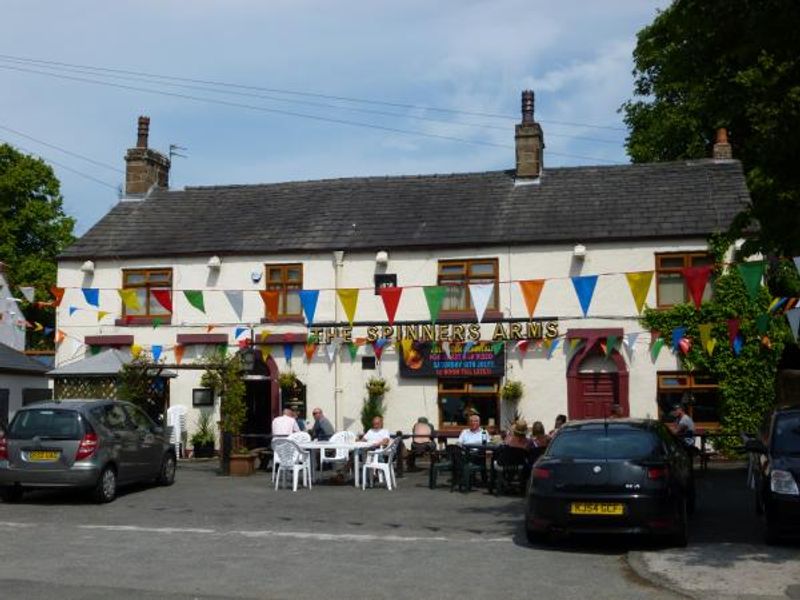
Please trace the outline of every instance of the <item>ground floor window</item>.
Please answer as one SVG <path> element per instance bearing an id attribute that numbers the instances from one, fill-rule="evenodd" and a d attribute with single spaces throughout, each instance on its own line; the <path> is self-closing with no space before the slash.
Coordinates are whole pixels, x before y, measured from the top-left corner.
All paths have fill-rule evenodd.
<path id="1" fill-rule="evenodd" d="M 694 421 L 697 427 L 706 428 L 719 428 L 720 417 L 719 406 L 719 389 L 717 383 L 708 375 L 684 372 L 658 372 L 658 397 L 659 417 L 663 420 L 669 420 L 671 410 L 674 405 L 684 402 L 687 406 L 687 411 Z"/>
<path id="2" fill-rule="evenodd" d="M 460 430 L 466 426 L 469 415 L 475 412 L 480 416 L 482 425 L 494 431 L 499 424 L 499 379 L 440 379 L 438 386 L 438 398 L 440 430 Z"/>

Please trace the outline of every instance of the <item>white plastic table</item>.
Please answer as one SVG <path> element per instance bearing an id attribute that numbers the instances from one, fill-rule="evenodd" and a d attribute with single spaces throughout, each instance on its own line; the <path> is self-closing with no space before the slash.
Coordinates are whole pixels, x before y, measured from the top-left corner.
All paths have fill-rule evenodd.
<path id="1" fill-rule="evenodd" d="M 311 441 L 297 444 L 305 450 L 322 452 L 324 450 L 334 450 L 343 449 L 354 454 L 354 484 L 356 488 L 360 487 L 360 453 L 356 450 L 367 450 L 376 448 L 375 443 L 362 441 L 350 442 Z M 312 476 L 316 476 L 316 464 L 312 456 Z"/>

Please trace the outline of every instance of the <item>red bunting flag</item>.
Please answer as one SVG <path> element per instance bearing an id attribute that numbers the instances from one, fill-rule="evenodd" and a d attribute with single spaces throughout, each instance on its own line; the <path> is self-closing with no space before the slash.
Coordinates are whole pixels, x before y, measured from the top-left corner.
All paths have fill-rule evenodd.
<path id="1" fill-rule="evenodd" d="M 65 288 L 55 286 L 51 286 L 50 290 L 54 298 L 54 303 L 57 308 L 59 306 L 63 298 L 65 292 Z"/>
<path id="2" fill-rule="evenodd" d="M 172 302 L 171 291 L 167 289 L 152 289 L 151 292 L 153 296 L 164 309 L 170 313 L 172 313 Z"/>
<path id="3" fill-rule="evenodd" d="M 279 308 L 279 290 L 261 290 L 260 293 L 263 303 L 264 302 L 268 318 L 274 322 L 278 320 Z"/>
<path id="4" fill-rule="evenodd" d="M 388 322 L 390 326 L 394 324 L 395 317 L 403 289 L 402 287 L 384 287 L 379 289 L 379 294 L 382 298 L 387 316 Z"/>
<path id="5" fill-rule="evenodd" d="M 728 319 L 727 322 L 727 326 L 729 339 L 729 343 L 733 346 L 740 329 L 740 323 L 738 319 Z"/>
<path id="6" fill-rule="evenodd" d="M 712 264 L 693 267 L 686 267 L 681 270 L 691 297 L 697 309 L 699 309 L 702 303 L 702 298 L 713 268 Z"/>

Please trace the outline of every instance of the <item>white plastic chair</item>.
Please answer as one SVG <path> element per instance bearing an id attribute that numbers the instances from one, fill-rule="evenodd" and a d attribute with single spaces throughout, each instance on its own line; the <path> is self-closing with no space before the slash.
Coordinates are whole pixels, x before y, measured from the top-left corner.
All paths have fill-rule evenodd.
<path id="1" fill-rule="evenodd" d="M 306 432 L 294 432 L 286 437 L 274 439 L 272 443 L 273 452 L 272 465 L 272 481 L 275 481 L 277 470 L 280 463 L 280 460 L 278 456 L 274 451 L 275 447 L 275 442 L 281 440 L 289 440 L 298 443 L 302 443 L 311 441 L 311 436 Z"/>
<path id="2" fill-rule="evenodd" d="M 279 459 L 279 464 L 275 481 L 276 491 L 290 470 L 292 472 L 293 490 L 296 493 L 298 485 L 298 474 L 302 472 L 302 477 L 303 485 L 309 489 L 312 489 L 311 474 L 311 466 L 310 455 L 307 451 L 303 451 L 296 443 L 288 439 L 279 439 L 274 441 L 273 448 L 275 455 Z"/>
<path id="3" fill-rule="evenodd" d="M 187 432 L 186 420 L 187 408 L 181 405 L 177 405 L 167 409 L 167 426 L 171 428 L 171 433 L 170 440 L 175 448 L 177 457 L 182 458 L 185 445 L 183 441 L 184 436 Z"/>
<path id="4" fill-rule="evenodd" d="M 309 442 L 311 441 L 311 437 L 309 433 L 301 431 L 302 432 L 295 432 L 289 435 L 286 439 L 299 443 Z"/>
<path id="5" fill-rule="evenodd" d="M 394 459 L 400 443 L 400 438 L 394 438 L 389 445 L 380 450 L 372 450 L 367 453 L 367 458 L 362 468 L 362 490 L 366 489 L 366 485 L 368 478 L 368 470 L 377 472 L 380 482 L 385 482 L 386 486 L 389 491 L 397 487 L 396 479 L 394 469 Z"/>
<path id="6" fill-rule="evenodd" d="M 348 463 L 350 451 L 344 447 L 330 450 L 321 450 L 320 455 L 319 471 L 321 473 L 326 463 L 335 464 Z M 333 434 L 329 441 L 332 443 L 351 443 L 355 441 L 355 434 L 348 431 L 341 431 Z M 333 455 L 328 455 L 328 452 L 333 452 Z"/>

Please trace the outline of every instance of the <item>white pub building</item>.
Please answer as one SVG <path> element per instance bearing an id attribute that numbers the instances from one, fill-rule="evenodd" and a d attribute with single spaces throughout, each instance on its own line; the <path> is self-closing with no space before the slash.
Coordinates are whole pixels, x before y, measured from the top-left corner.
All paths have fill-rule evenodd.
<path id="1" fill-rule="evenodd" d="M 749 200 L 743 173 L 723 135 L 709 160 L 545 169 L 543 131 L 534 118 L 533 92 L 523 92 L 521 123 L 516 126 L 516 165 L 507 170 L 474 173 L 353 178 L 268 184 L 168 189 L 169 159 L 148 147 L 149 118 L 139 118 L 138 145 L 127 152 L 126 197 L 59 257 L 58 285 L 66 291 L 58 309 L 57 368 L 110 348 L 147 353 L 177 374 L 167 382 L 169 403 L 188 407 L 190 431 L 202 410 L 219 411 L 219 401 L 200 386 L 201 370 L 188 368 L 198 357 L 224 344 L 230 353 L 249 343 L 259 350 L 258 373 L 247 377 L 247 433 L 267 433 L 281 406 L 277 375 L 291 369 L 304 386 L 304 409 L 320 406 L 338 429 L 361 430 L 359 417 L 369 377 L 384 377 L 390 388 L 383 401 L 387 428 L 408 431 L 419 416 L 426 416 L 438 431 L 459 431 L 470 409 L 478 411 L 485 426 L 504 430 L 515 413 L 550 428 L 558 413 L 573 419 L 602 416 L 617 404 L 624 415 L 657 417 L 662 407 L 691 391 L 695 421 L 711 426 L 717 420 L 716 385 L 698 374 L 681 373 L 670 339 L 660 341 L 638 321 L 641 306 L 664 307 L 689 300 L 682 269 L 710 264 L 706 239 L 713 232 L 724 231 Z M 514 403 L 501 399 L 506 381 L 521 381 L 524 395 Z"/>

